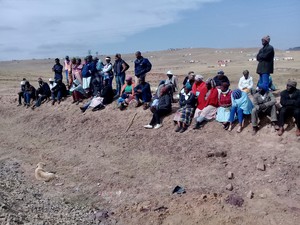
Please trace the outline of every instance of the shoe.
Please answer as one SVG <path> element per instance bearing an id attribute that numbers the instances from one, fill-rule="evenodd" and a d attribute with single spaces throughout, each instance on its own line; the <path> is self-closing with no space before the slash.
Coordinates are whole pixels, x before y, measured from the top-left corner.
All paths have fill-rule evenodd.
<path id="1" fill-rule="evenodd" d="M 86 109 L 85 107 L 80 107 L 81 112 L 83 113 L 87 110 Z"/>
<path id="2" fill-rule="evenodd" d="M 74 101 L 76 100 L 72 101 L 71 105 L 72 104 L 74 104 L 78 102 L 79 101 Z"/>
<path id="3" fill-rule="evenodd" d="M 156 124 L 154 127 L 154 129 L 158 129 L 162 127 L 164 125 L 160 124 Z"/>
<path id="4" fill-rule="evenodd" d="M 21 106 L 22 104 L 19 103 L 17 106 Z"/>
<path id="5" fill-rule="evenodd" d="M 149 108 L 149 104 L 148 103 L 144 103 L 143 105 L 143 109 L 146 110 Z"/>
<path id="6" fill-rule="evenodd" d="M 145 125 L 144 128 L 148 129 L 152 129 L 154 127 L 152 125 L 148 124 L 149 125 Z"/>
<path id="7" fill-rule="evenodd" d="M 277 132 L 278 136 L 282 136 L 284 132 L 284 128 L 283 127 L 279 127 L 278 134 Z"/>
<path id="8" fill-rule="evenodd" d="M 30 108 L 33 110 L 34 110 L 36 106 L 34 105 Z"/>
<path id="9" fill-rule="evenodd" d="M 254 128 L 253 126 L 252 134 L 253 136 L 256 135 L 256 134 L 259 129 L 256 125 Z"/>
<path id="10" fill-rule="evenodd" d="M 61 100 L 58 100 L 58 104 L 62 103 L 61 102 Z"/>
<path id="11" fill-rule="evenodd" d="M 300 129 L 297 129 L 296 132 L 296 136 L 299 137 L 300 135 Z"/>
<path id="12" fill-rule="evenodd" d="M 52 102 L 52 105 L 54 105 L 56 101 L 54 99 Z"/>
<path id="13" fill-rule="evenodd" d="M 239 126 L 237 130 L 237 133 L 241 133 L 242 129 L 242 126 Z"/>
<path id="14" fill-rule="evenodd" d="M 180 132 L 182 128 L 181 126 L 177 126 L 177 129 L 176 127 L 175 132 Z"/>
<path id="15" fill-rule="evenodd" d="M 201 125 L 198 121 L 193 128 L 194 129 L 200 129 Z"/>
<path id="16" fill-rule="evenodd" d="M 136 108 L 141 106 L 143 104 L 140 102 L 141 101 L 137 102 L 135 106 Z"/>
<path id="17" fill-rule="evenodd" d="M 179 132 L 180 133 L 182 133 L 186 131 L 187 129 L 187 127 L 183 127 Z"/>
<path id="18" fill-rule="evenodd" d="M 229 132 L 232 131 L 232 125 L 229 125 L 228 130 Z"/>
<path id="19" fill-rule="evenodd" d="M 228 122 L 224 124 L 223 123 L 223 128 L 224 130 L 228 130 L 230 124 Z"/>
<path id="20" fill-rule="evenodd" d="M 77 100 L 76 105 L 79 105 L 80 101 L 78 101 Z"/>
<path id="21" fill-rule="evenodd" d="M 279 130 L 281 128 L 277 125 L 274 126 L 275 130 Z"/>

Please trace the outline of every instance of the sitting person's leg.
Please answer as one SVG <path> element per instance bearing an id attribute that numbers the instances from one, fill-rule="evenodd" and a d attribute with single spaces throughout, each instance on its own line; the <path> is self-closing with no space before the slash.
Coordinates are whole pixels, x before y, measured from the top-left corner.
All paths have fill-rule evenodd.
<path id="1" fill-rule="evenodd" d="M 237 109 L 237 114 L 238 118 L 239 126 L 237 130 L 238 133 L 242 131 L 243 121 L 244 117 L 243 112 L 244 111 L 240 108 Z"/>
<path id="2" fill-rule="evenodd" d="M 282 107 L 279 112 L 279 116 L 278 125 L 279 127 L 278 134 L 280 137 L 283 133 L 284 131 L 284 125 L 286 118 L 292 115 L 293 109 L 292 107 Z"/>
<path id="3" fill-rule="evenodd" d="M 296 133 L 297 136 L 300 136 L 300 109 L 298 108 L 297 107 L 294 111 L 294 115 L 293 115 L 295 119 L 297 128 Z"/>

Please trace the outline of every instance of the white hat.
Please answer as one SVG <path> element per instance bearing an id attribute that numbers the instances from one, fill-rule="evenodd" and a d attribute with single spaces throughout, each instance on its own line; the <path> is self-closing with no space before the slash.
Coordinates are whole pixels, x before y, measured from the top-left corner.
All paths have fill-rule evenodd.
<path id="1" fill-rule="evenodd" d="M 203 76 L 198 74 L 198 75 L 195 76 L 195 80 L 198 81 L 203 81 L 204 77 Z"/>
<path id="2" fill-rule="evenodd" d="M 49 82 L 54 82 L 54 79 L 53 78 L 49 78 Z"/>
<path id="3" fill-rule="evenodd" d="M 172 71 L 168 70 L 170 71 L 167 71 L 167 75 L 173 75 Z"/>
<path id="4" fill-rule="evenodd" d="M 25 81 L 23 81 L 25 80 L 21 81 L 20 85 L 21 83 L 21 85 L 25 85 Z"/>

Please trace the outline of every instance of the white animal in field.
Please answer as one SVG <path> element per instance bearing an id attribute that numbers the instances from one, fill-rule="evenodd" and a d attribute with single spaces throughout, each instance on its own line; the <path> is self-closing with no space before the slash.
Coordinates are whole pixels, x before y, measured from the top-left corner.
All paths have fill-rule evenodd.
<path id="1" fill-rule="evenodd" d="M 44 181 L 48 182 L 49 181 L 53 179 L 58 178 L 56 177 L 58 176 L 53 173 L 44 171 L 45 164 L 41 162 L 39 162 L 36 167 L 35 172 L 35 177 L 37 180 Z"/>

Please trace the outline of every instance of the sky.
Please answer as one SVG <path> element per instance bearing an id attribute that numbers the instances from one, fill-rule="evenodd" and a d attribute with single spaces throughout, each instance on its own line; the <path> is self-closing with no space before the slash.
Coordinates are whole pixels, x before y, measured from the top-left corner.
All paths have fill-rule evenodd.
<path id="1" fill-rule="evenodd" d="M 277 49 L 286 49 L 300 46 L 300 0 L 294 0 L 111 0 L 107 1 L 99 0 L 46 0 L 0 0 L 0 60 L 43 58 L 63 57 L 67 55 L 71 56 L 86 56 L 90 49 L 92 54 L 111 55 L 117 53 L 133 53 L 138 50 L 142 51 L 153 51 L 174 48 L 236 48 L 261 47 L 261 38 L 266 35 L 270 35 L 272 45 Z"/>

